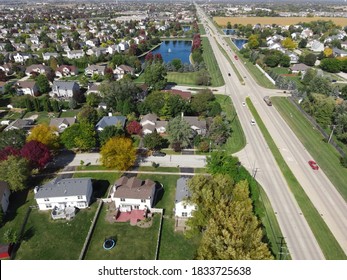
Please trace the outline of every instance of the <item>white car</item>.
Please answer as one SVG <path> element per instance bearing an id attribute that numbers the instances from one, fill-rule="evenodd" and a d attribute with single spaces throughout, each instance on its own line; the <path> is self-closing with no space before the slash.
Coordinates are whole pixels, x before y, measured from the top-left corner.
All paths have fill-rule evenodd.
<path id="1" fill-rule="evenodd" d="M 251 124 L 252 126 L 256 125 L 256 123 L 254 119 L 251 120 Z"/>
<path id="2" fill-rule="evenodd" d="M 244 102 L 242 102 L 242 106 L 244 106 L 245 108 L 246 104 L 245 102 Z"/>

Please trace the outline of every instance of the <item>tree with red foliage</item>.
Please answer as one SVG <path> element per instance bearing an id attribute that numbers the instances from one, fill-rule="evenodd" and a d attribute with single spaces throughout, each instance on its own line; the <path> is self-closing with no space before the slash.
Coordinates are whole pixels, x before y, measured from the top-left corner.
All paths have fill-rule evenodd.
<path id="1" fill-rule="evenodd" d="M 14 156 L 18 156 L 20 153 L 21 152 L 17 149 L 11 146 L 8 146 L 4 148 L 5 149 L 0 150 L 0 161 L 2 161 L 7 160 L 9 156 L 13 155 Z"/>
<path id="2" fill-rule="evenodd" d="M 51 159 L 51 155 L 49 150 L 48 147 L 40 142 L 34 140 L 26 143 L 23 147 L 20 152 L 21 156 L 25 157 L 30 163 L 33 169 L 34 168 L 43 168 Z"/>
<path id="3" fill-rule="evenodd" d="M 163 60 L 162 55 L 159 53 L 158 53 L 154 55 L 154 61 L 157 62 L 161 62 L 162 64 Z"/>
<path id="4" fill-rule="evenodd" d="M 141 132 L 142 128 L 140 123 L 136 121 L 131 121 L 127 126 L 126 128 L 128 133 L 131 134 L 135 134 L 139 135 Z"/>
<path id="5" fill-rule="evenodd" d="M 154 53 L 150 52 L 146 54 L 148 55 L 145 56 L 145 61 L 152 61 L 153 59 L 153 54 Z"/>

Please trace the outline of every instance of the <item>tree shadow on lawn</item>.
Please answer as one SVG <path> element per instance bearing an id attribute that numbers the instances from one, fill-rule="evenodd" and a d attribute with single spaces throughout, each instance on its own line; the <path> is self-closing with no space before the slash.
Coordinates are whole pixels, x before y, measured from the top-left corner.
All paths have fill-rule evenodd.
<path id="1" fill-rule="evenodd" d="M 102 180 L 92 179 L 93 191 L 92 197 L 94 202 L 97 198 L 103 198 L 106 196 L 108 188 L 109 188 L 110 184 L 108 180 Z"/>
<path id="2" fill-rule="evenodd" d="M 25 189 L 25 190 L 14 192 L 11 195 L 9 201 L 9 206 L 5 216 L 4 223 L 2 224 L 4 224 L 15 219 L 18 213 L 17 212 L 18 208 L 19 208 L 28 202 L 27 197 L 28 197 L 29 189 Z"/>
<path id="3" fill-rule="evenodd" d="M 153 205 L 157 205 L 162 199 L 164 195 L 165 190 L 164 189 L 160 183 L 156 181 L 155 180 L 156 185 L 155 196 L 153 203 Z"/>

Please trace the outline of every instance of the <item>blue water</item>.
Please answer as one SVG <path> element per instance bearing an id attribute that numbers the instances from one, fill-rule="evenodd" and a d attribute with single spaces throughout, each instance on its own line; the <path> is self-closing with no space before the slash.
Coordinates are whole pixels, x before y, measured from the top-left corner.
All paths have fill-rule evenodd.
<path id="1" fill-rule="evenodd" d="M 184 26 L 182 27 L 183 31 L 186 31 L 184 32 L 191 30 L 191 27 L 189 26 Z"/>
<path id="2" fill-rule="evenodd" d="M 161 45 L 159 47 L 152 51 L 153 55 L 159 53 L 161 54 L 165 63 L 167 63 L 171 61 L 176 58 L 180 59 L 183 63 L 190 63 L 189 60 L 189 56 L 191 52 L 191 48 L 192 42 L 190 41 L 163 41 Z M 171 52 L 169 50 L 170 48 Z"/>
<path id="3" fill-rule="evenodd" d="M 223 29 L 224 34 L 227 35 L 232 35 L 236 33 L 236 30 L 234 29 Z"/>
<path id="4" fill-rule="evenodd" d="M 248 42 L 248 40 L 242 39 L 232 39 L 235 44 L 236 45 L 238 49 L 242 49 L 244 44 Z"/>

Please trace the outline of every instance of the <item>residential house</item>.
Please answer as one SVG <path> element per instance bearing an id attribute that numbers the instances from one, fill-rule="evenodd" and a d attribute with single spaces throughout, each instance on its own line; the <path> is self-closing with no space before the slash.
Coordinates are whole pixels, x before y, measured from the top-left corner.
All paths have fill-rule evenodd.
<path id="1" fill-rule="evenodd" d="M 35 187 L 34 192 L 34 197 L 37 203 L 40 210 L 64 210 L 67 208 L 78 208 L 82 209 L 90 206 L 92 193 L 93 189 L 92 184 L 92 180 L 89 178 L 69 178 L 65 179 L 55 178 L 49 182 L 44 185 L 39 187 Z"/>
<path id="2" fill-rule="evenodd" d="M 309 38 L 313 36 L 313 31 L 307 28 L 305 29 L 301 32 L 300 37 L 304 39 Z"/>
<path id="3" fill-rule="evenodd" d="M 101 131 L 105 129 L 105 127 L 110 126 L 118 126 L 124 129 L 126 121 L 126 117 L 124 116 L 104 116 L 96 125 L 96 129 L 97 131 Z"/>
<path id="4" fill-rule="evenodd" d="M 291 65 L 292 64 L 294 64 L 298 63 L 299 59 L 299 56 L 296 54 L 292 52 L 286 52 L 286 55 L 289 56 L 290 60 Z"/>
<path id="5" fill-rule="evenodd" d="M 125 176 L 123 176 L 117 180 L 114 185 L 111 192 L 111 198 L 115 203 L 116 208 L 118 208 L 120 212 L 129 212 L 134 209 L 139 210 L 152 210 L 154 200 L 156 187 L 156 183 L 153 181 L 148 179 L 144 180 L 134 177 L 129 178 Z"/>
<path id="6" fill-rule="evenodd" d="M 207 131 L 206 124 L 206 120 L 199 120 L 199 118 L 195 116 L 183 116 L 183 118 L 190 126 L 193 131 L 199 135 L 205 136 Z"/>
<path id="7" fill-rule="evenodd" d="M 52 52 L 54 53 L 50 52 L 45 52 L 47 53 L 42 53 L 42 56 L 44 61 L 48 61 L 51 57 L 55 57 L 56 59 L 58 57 L 58 53 Z"/>
<path id="8" fill-rule="evenodd" d="M 120 48 L 119 45 L 110 45 L 112 46 L 108 46 L 107 51 L 107 53 L 111 54 L 115 54 L 116 52 L 120 52 Z"/>
<path id="9" fill-rule="evenodd" d="M 92 48 L 87 50 L 86 54 L 89 55 L 96 55 L 94 56 L 98 57 L 102 54 L 107 54 L 107 48 L 101 47 L 94 47 Z"/>
<path id="10" fill-rule="evenodd" d="M 85 42 L 86 46 L 91 47 L 96 47 L 100 45 L 100 40 L 97 38 L 93 38 L 95 39 L 90 39 Z"/>
<path id="11" fill-rule="evenodd" d="M 102 76 L 104 76 L 106 72 L 106 66 L 98 65 L 89 65 L 85 70 L 85 75 L 89 77 L 91 77 L 95 74 Z"/>
<path id="12" fill-rule="evenodd" d="M 188 177 L 181 177 L 177 180 L 176 184 L 175 205 L 175 210 L 174 208 L 175 215 L 176 217 L 181 218 L 188 218 L 193 216 L 193 213 L 196 209 L 196 205 L 187 201 L 191 194 L 187 185 Z"/>
<path id="13" fill-rule="evenodd" d="M 25 74 L 29 76 L 33 73 L 40 74 L 44 74 L 50 71 L 51 71 L 49 67 L 41 64 L 35 64 L 28 66 L 25 71 Z"/>
<path id="14" fill-rule="evenodd" d="M 74 81 L 54 81 L 53 83 L 51 95 L 54 96 L 66 98 L 70 98 L 73 97 L 74 93 L 76 94 L 80 92 L 80 88 L 78 83 Z"/>
<path id="15" fill-rule="evenodd" d="M 34 120 L 30 119 L 17 119 L 9 124 L 4 130 L 4 131 L 15 130 L 13 129 L 29 131 L 34 125 Z"/>
<path id="16" fill-rule="evenodd" d="M 38 36 L 34 35 L 32 36 L 30 36 L 30 38 L 28 40 L 30 44 L 39 44 L 40 43 L 39 38 Z"/>
<path id="17" fill-rule="evenodd" d="M 118 44 L 119 48 L 120 51 L 124 51 L 128 49 L 129 47 L 129 46 L 128 42 L 121 42 Z"/>
<path id="18" fill-rule="evenodd" d="M 10 76 L 10 75 L 14 74 L 13 65 L 12 63 L 5 63 L 4 65 L 0 65 L 0 70 L 4 71 L 6 76 Z"/>
<path id="19" fill-rule="evenodd" d="M 341 48 L 346 49 L 347 49 L 347 41 L 342 41 L 341 44 Z"/>
<path id="20" fill-rule="evenodd" d="M 76 66 L 72 65 L 61 65 L 56 69 L 55 74 L 56 76 L 61 78 L 62 77 L 67 77 L 74 76 L 78 74 L 78 68 Z"/>
<path id="21" fill-rule="evenodd" d="M 87 95 L 91 93 L 95 93 L 95 94 L 99 95 L 101 94 L 99 89 L 100 85 L 101 84 L 93 83 L 88 85 L 88 89 L 86 93 Z"/>
<path id="22" fill-rule="evenodd" d="M 166 121 L 162 121 L 158 120 L 158 116 L 155 114 L 147 114 L 141 119 L 140 123 L 142 127 L 142 132 L 144 135 L 152 133 L 155 131 L 158 133 L 165 133 L 168 122 Z"/>
<path id="23" fill-rule="evenodd" d="M 308 47 L 311 51 L 316 52 L 320 52 L 324 51 L 324 44 L 317 40 L 312 40 L 314 41 L 309 42 L 306 47 Z"/>
<path id="24" fill-rule="evenodd" d="M 68 127 L 72 125 L 76 122 L 76 118 L 72 117 L 69 117 L 65 118 L 52 118 L 50 121 L 50 122 L 49 126 L 56 127 L 58 129 L 59 133 L 61 133 Z"/>
<path id="25" fill-rule="evenodd" d="M 296 73 L 300 73 L 304 75 L 308 69 L 312 68 L 302 63 L 297 63 L 299 64 L 296 64 L 290 67 L 290 69 L 294 74 Z"/>
<path id="26" fill-rule="evenodd" d="M 32 96 L 37 96 L 39 92 L 39 90 L 36 84 L 36 81 L 18 81 L 16 84 L 16 93 L 19 95 L 28 94 Z"/>
<path id="27" fill-rule="evenodd" d="M 0 180 L 0 206 L 4 214 L 5 212 L 6 214 L 9 204 L 9 198 L 11 193 L 7 182 L 3 181 Z"/>
<path id="28" fill-rule="evenodd" d="M 134 75 L 135 71 L 135 69 L 127 65 L 126 65 L 123 64 L 118 66 L 113 70 L 114 78 L 118 80 L 123 78 L 126 74 Z"/>
<path id="29" fill-rule="evenodd" d="M 70 50 L 72 51 L 67 51 L 67 57 L 70 59 L 76 59 L 84 57 L 85 54 L 83 50 Z"/>
<path id="30" fill-rule="evenodd" d="M 20 52 L 16 53 L 13 57 L 13 60 L 14 58 L 15 62 L 20 63 L 22 63 L 31 58 L 32 58 L 32 55 L 29 53 L 18 53 Z"/>
<path id="31" fill-rule="evenodd" d="M 333 53 L 335 57 L 346 57 L 347 55 L 347 51 L 336 48 L 333 48 Z"/>

